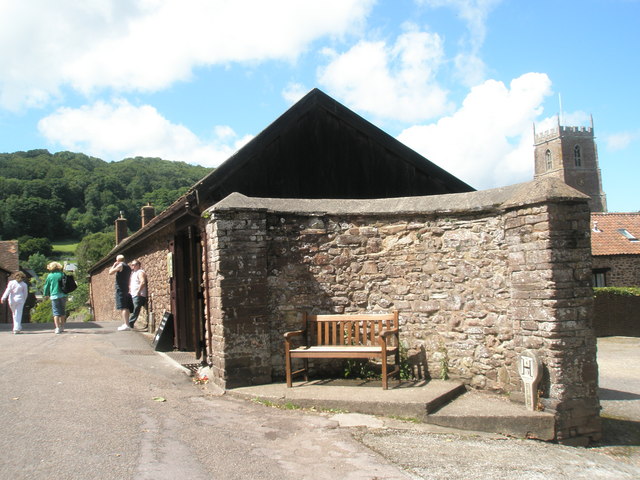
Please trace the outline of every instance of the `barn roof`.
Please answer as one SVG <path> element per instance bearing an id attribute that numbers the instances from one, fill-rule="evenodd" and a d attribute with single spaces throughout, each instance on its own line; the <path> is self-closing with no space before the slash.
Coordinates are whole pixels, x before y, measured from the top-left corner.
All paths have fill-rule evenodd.
<path id="1" fill-rule="evenodd" d="M 205 210 L 234 192 L 253 197 L 318 199 L 322 198 L 351 199 L 390 198 L 470 192 L 475 189 L 439 167 L 318 89 L 313 89 L 243 147 L 195 185 L 167 209 L 149 222 L 145 227 L 123 241 L 110 255 L 135 243 L 170 223 L 187 224 Z"/>
<path id="2" fill-rule="evenodd" d="M 194 186 L 200 193 L 200 201 L 207 200 L 207 207 L 234 192 L 250 196 L 290 198 L 386 198 L 467 192 L 474 189 L 394 138 L 318 89 L 314 89 L 294 105 L 230 158 Z"/>

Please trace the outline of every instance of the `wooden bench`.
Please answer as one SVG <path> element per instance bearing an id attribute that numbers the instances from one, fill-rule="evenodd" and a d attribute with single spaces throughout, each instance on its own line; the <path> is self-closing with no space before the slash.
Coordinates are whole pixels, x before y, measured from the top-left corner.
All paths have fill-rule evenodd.
<path id="1" fill-rule="evenodd" d="M 316 315 L 303 314 L 305 329 L 285 333 L 285 354 L 287 387 L 292 387 L 292 377 L 303 372 L 305 381 L 308 381 L 308 358 L 330 358 L 370 359 L 379 358 L 382 364 L 382 386 L 385 391 L 388 387 L 388 378 L 400 372 L 398 311 L 388 314 L 368 314 L 340 315 L 336 314 Z M 304 363 L 303 368 L 292 371 L 292 362 L 293 358 L 302 358 Z M 388 358 L 393 354 L 395 362 L 393 371 L 388 372 Z M 302 336 L 304 344 L 294 347 L 291 339 Z"/>

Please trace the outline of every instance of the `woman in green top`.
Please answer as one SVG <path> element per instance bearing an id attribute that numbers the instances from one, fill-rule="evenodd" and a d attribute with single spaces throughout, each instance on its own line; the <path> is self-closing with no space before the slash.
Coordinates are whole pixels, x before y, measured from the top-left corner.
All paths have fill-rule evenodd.
<path id="1" fill-rule="evenodd" d="M 52 262 L 47 265 L 47 269 L 51 272 L 46 277 L 43 290 L 43 296 L 51 298 L 52 310 L 55 327 L 55 334 L 63 333 L 66 320 L 66 307 L 67 295 L 60 289 L 60 280 L 64 274 L 62 271 L 63 268 L 61 264 L 57 262 Z"/>

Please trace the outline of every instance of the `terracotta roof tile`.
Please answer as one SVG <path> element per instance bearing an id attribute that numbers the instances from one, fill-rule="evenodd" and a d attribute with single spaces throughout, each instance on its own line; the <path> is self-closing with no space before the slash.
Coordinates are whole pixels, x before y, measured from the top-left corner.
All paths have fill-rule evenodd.
<path id="1" fill-rule="evenodd" d="M 593 255 L 640 255 L 640 213 L 591 213 L 591 246 Z M 626 230 L 632 236 L 639 240 L 637 241 L 632 241 L 625 236 L 620 230 Z"/>
<path id="2" fill-rule="evenodd" d="M 19 263 L 18 242 L 14 240 L 10 241 L 0 241 L 0 266 L 4 268 L 5 270 L 13 272 L 19 269 Z"/>

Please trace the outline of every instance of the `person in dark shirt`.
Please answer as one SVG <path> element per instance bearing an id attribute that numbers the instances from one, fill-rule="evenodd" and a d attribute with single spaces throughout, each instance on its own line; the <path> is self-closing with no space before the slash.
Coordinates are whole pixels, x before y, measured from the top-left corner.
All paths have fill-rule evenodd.
<path id="1" fill-rule="evenodd" d="M 109 270 L 110 275 L 115 275 L 115 308 L 121 312 L 123 323 L 118 329 L 119 331 L 132 330 L 128 323 L 130 313 L 133 308 L 132 299 L 129 293 L 129 284 L 131 273 L 131 268 L 125 262 L 125 257 L 122 255 L 118 255 L 114 264 Z"/>

